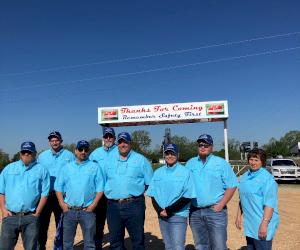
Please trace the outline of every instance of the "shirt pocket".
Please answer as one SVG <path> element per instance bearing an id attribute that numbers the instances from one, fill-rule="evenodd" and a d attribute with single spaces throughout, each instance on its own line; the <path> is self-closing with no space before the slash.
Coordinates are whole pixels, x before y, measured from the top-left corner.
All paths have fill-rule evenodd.
<path id="1" fill-rule="evenodd" d="M 138 178 L 143 176 L 143 175 L 139 166 L 127 166 L 126 173 L 125 175 L 128 177 L 134 178 Z"/>

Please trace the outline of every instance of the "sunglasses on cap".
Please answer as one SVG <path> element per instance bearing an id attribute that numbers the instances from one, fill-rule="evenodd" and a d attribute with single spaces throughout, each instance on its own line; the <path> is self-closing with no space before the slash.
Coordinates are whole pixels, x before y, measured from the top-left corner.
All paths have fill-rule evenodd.
<path id="1" fill-rule="evenodd" d="M 205 147 L 203 148 L 208 148 L 212 145 L 208 144 L 201 143 L 197 145 L 199 146 L 198 147 L 200 148 Z"/>
<path id="2" fill-rule="evenodd" d="M 86 151 L 84 152 L 89 152 L 89 148 L 84 147 L 76 149 L 80 152 Z"/>
<path id="3" fill-rule="evenodd" d="M 108 133 L 104 135 L 103 138 L 106 139 L 110 138 L 114 138 L 115 137 L 111 134 Z"/>
<path id="4" fill-rule="evenodd" d="M 22 155 L 28 154 L 31 155 L 34 153 L 28 150 L 24 150 L 20 152 Z"/>

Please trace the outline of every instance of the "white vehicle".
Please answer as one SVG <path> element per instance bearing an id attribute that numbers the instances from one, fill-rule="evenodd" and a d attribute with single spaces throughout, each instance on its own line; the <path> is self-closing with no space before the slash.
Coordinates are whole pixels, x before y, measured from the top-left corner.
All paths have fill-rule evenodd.
<path id="1" fill-rule="evenodd" d="M 275 158 L 273 159 L 268 159 L 266 163 L 266 169 L 274 176 L 275 180 L 295 181 L 300 180 L 300 167 L 291 159 L 279 159 Z"/>

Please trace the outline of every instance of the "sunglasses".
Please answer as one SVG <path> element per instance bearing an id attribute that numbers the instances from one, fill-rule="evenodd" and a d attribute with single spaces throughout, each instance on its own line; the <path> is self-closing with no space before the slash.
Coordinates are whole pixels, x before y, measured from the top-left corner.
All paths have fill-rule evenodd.
<path id="1" fill-rule="evenodd" d="M 23 155 L 28 154 L 28 155 L 32 155 L 33 152 L 25 150 L 23 151 L 21 151 L 22 156 Z"/>
<path id="2" fill-rule="evenodd" d="M 198 147 L 200 148 L 205 147 L 203 148 L 208 148 L 211 146 L 209 144 L 205 144 L 202 143 L 198 144 Z"/>
<path id="3" fill-rule="evenodd" d="M 105 139 L 114 138 L 114 136 L 110 134 L 107 134 L 102 137 Z"/>
<path id="4" fill-rule="evenodd" d="M 82 151 L 89 152 L 89 148 L 86 148 L 82 147 L 84 148 L 80 148 L 76 149 L 80 152 L 84 152 Z"/>

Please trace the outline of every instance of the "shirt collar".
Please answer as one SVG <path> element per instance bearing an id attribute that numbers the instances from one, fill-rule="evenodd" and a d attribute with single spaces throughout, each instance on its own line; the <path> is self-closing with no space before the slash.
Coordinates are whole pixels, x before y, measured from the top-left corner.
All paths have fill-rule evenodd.
<path id="1" fill-rule="evenodd" d="M 62 146 L 58 152 L 55 152 L 51 149 L 50 149 L 53 156 L 59 156 L 64 150 Z"/>

